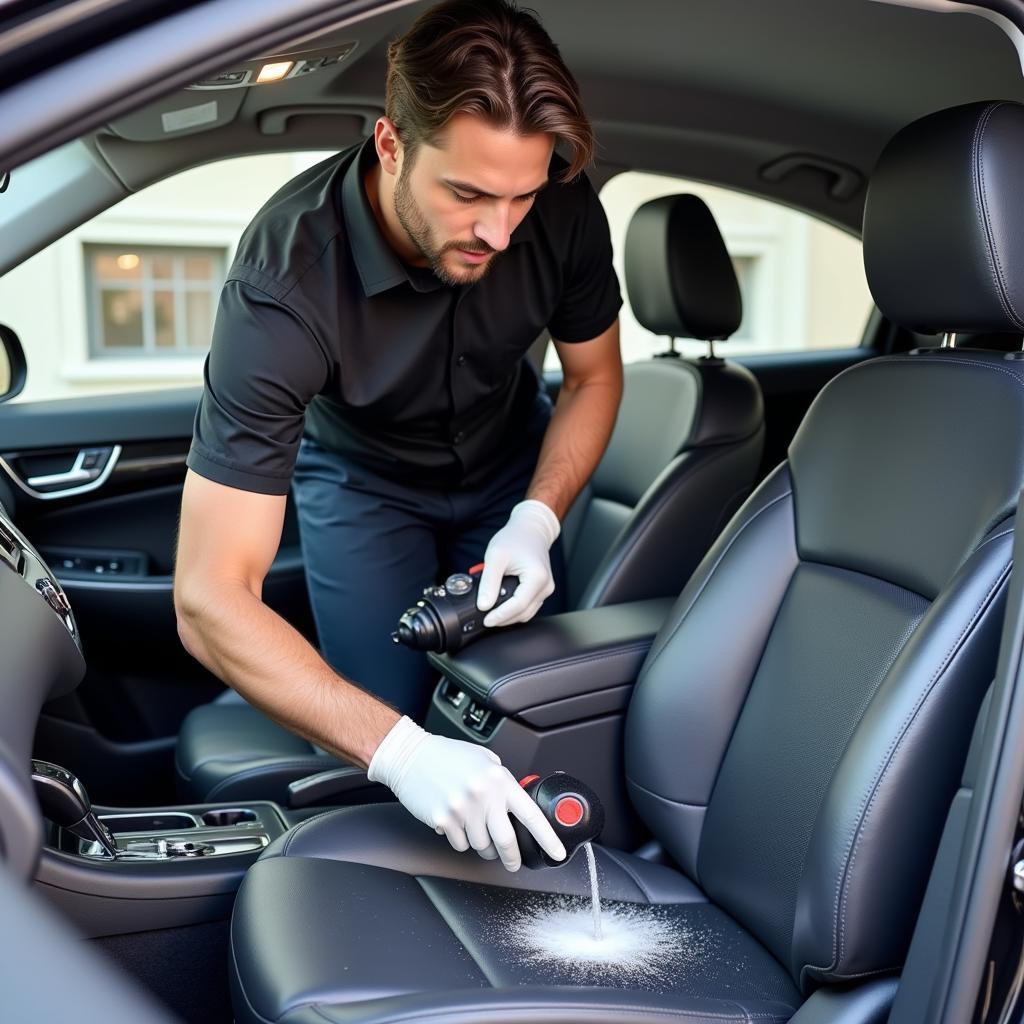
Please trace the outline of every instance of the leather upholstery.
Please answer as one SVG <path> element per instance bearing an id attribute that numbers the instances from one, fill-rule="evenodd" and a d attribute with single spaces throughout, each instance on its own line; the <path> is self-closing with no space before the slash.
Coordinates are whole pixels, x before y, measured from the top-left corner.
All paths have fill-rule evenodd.
<path id="1" fill-rule="evenodd" d="M 233 984 L 236 1021 L 386 1021 L 410 1015 L 447 1020 L 466 1013 L 471 1020 L 521 1020 L 531 1009 L 537 1021 L 662 1020 L 668 1011 L 689 1022 L 786 1021 L 800 998 L 784 969 L 678 872 L 618 852 L 598 850 L 604 896 L 625 904 L 655 904 L 700 953 L 666 963 L 651 991 L 617 987 L 614 973 L 603 981 L 604 987 L 559 989 L 579 982 L 577 971 L 536 963 L 514 939 L 514 922 L 557 901 L 586 898 L 590 887 L 581 853 L 562 869 L 507 873 L 497 863 L 461 856 L 396 805 L 340 809 L 302 824 L 269 849 L 243 880 L 232 925 Z M 716 998 L 724 980 L 732 990 L 728 1001 Z M 305 1017 L 314 1007 L 320 1017 Z"/>
<path id="2" fill-rule="evenodd" d="M 928 434 L 898 436 L 881 446 L 853 430 L 866 411 L 883 422 L 899 419 L 906 388 L 886 386 L 888 371 L 902 383 L 909 361 L 895 358 L 856 367 L 824 391 L 797 443 L 803 454 L 766 480 L 710 551 L 656 639 L 631 702 L 627 730 L 627 775 L 636 806 L 684 874 L 606 850 L 600 853 L 607 898 L 685 904 L 674 919 L 691 934 L 699 933 L 708 958 L 644 994 L 645 1012 L 743 1019 L 743 1013 L 784 1021 L 814 987 L 898 970 L 977 711 L 994 668 L 1012 541 L 1009 521 L 997 519 L 1022 467 L 994 458 L 994 479 L 982 494 L 953 489 L 945 500 L 978 506 L 957 531 L 941 530 L 941 547 L 957 550 L 960 561 L 934 598 L 861 570 L 802 557 L 803 499 L 821 485 L 822 444 L 840 461 L 850 448 L 873 442 L 879 466 L 895 444 L 911 476 L 930 473 Z M 238 896 L 234 928 L 236 1008 L 240 1021 L 305 1013 L 312 1003 L 329 1019 L 385 1020 L 431 993 L 454 1013 L 465 996 L 511 1014 L 518 1004 L 549 1012 L 543 991 L 531 1003 L 519 984 L 566 984 L 566 974 L 521 961 L 501 938 L 504 922 L 537 908 L 509 890 L 579 892 L 586 885 L 578 867 L 506 875 L 494 864 L 456 855 L 398 807 L 352 808 L 311 820 L 272 847 L 250 872 Z M 980 447 L 1013 447 L 1024 426 L 1024 377 L 1008 389 L 1000 373 L 982 373 L 955 355 L 917 364 L 942 403 L 947 402 L 946 376 L 962 377 L 976 401 L 998 405 L 1008 438 L 991 438 L 984 416 L 960 421 L 962 444 L 945 454 L 945 480 L 955 480 Z M 873 514 L 900 525 L 905 489 L 876 496 Z M 612 1014 L 615 998 L 594 984 L 576 988 L 576 999 Z M 746 983 L 737 990 L 712 968 L 729 948 Z M 359 918 L 359 940 L 349 939 L 345 923 Z M 987 535 L 976 537 L 974 522 L 996 522 Z M 336 912 L 317 914 L 326 899 Z M 994 367 L 1001 356 L 977 356 Z M 368 918 L 362 900 L 378 908 Z"/>
<path id="3" fill-rule="evenodd" d="M 966 751 L 964 728 L 992 675 L 1009 555 L 1008 517 L 1024 465 L 1018 431 L 1024 427 L 1024 377 L 1006 378 L 1000 356 L 976 354 L 986 370 L 951 353 L 918 363 L 898 357 L 860 365 L 827 386 L 794 442 L 791 463 L 768 480 L 710 551 L 656 641 L 633 696 L 626 733 L 627 774 L 635 806 L 679 863 L 799 974 L 827 980 L 898 965 L 913 914 L 896 915 L 893 890 L 918 893 L 931 850 L 906 859 L 900 851 L 921 850 L 910 836 L 934 838 L 954 780 L 944 770 Z M 866 877 L 848 870 L 860 814 L 872 796 L 871 812 L 888 823 L 873 848 L 886 868 Z M 947 416 L 974 410 L 944 454 L 933 451 L 929 417 L 916 404 L 932 394 Z M 885 798 L 874 774 L 886 756 L 907 787 Z M 989 465 L 985 488 L 949 491 L 949 480 L 971 480 L 978 459 Z M 945 484 L 929 516 L 912 484 L 920 472 L 922 493 L 929 495 L 934 471 Z M 946 380 L 961 378 L 972 405 L 951 405 Z M 941 582 L 934 602 L 905 585 L 931 576 Z M 908 408 L 924 415 L 924 430 L 899 431 Z M 980 411 L 995 406 L 1003 413 L 999 434 Z M 923 382 L 908 395 L 905 373 L 920 366 Z M 887 490 L 894 462 L 910 480 Z M 834 486 L 845 500 L 835 505 L 815 499 Z M 887 527 L 906 540 L 897 563 Z M 859 409 L 871 409 L 871 427 L 854 429 Z M 844 903 L 837 910 L 828 898 L 843 879 Z M 935 533 L 939 540 L 917 547 L 918 535 Z M 865 556 L 863 564 L 850 564 L 851 550 Z M 708 700 L 708 680 L 714 680 L 715 700 Z M 987 535 L 978 533 L 977 523 L 992 524 Z"/>
<path id="4" fill-rule="evenodd" d="M 651 647 L 629 706 L 625 770 L 636 807 L 681 870 L 655 866 L 624 854 L 599 851 L 608 898 L 638 902 L 637 891 L 699 940 L 693 964 L 653 983 L 574 977 L 508 944 L 517 913 L 535 913 L 553 889 L 570 896 L 585 885 L 576 865 L 503 876 L 500 867 L 453 854 L 398 808 L 353 809 L 311 820 L 268 851 L 247 875 L 236 904 L 232 938 L 236 1012 L 240 1019 L 383 1021 L 420 1013 L 439 1020 L 697 1019 L 787 1020 L 805 998 L 825 985 L 844 990 L 900 969 L 947 810 L 957 788 L 979 708 L 995 668 L 1012 551 L 1012 515 L 1024 470 L 1024 375 L 999 353 L 949 353 L 880 359 L 850 369 L 822 390 L 793 443 L 789 459 L 748 500 L 699 565 Z M 866 998 L 831 1000 L 856 1024 L 882 1019 L 892 988 L 873 985 Z M 958 144 L 977 127 L 955 110 L 944 123 Z M 827 1005 L 811 996 L 807 1020 L 822 1019 Z M 884 196 L 900 230 L 898 196 Z M 914 184 L 932 168 L 919 160 Z"/>
<path id="5" fill-rule="evenodd" d="M 829 404 L 814 403 L 790 447 L 801 557 L 865 573 L 895 583 L 931 599 L 944 588 L 968 554 L 993 527 L 1011 514 L 1024 481 L 1024 439 L 1004 410 L 1014 407 L 1024 374 L 1023 364 L 989 353 L 953 350 L 918 351 L 911 355 L 863 364 L 858 372 L 843 373 L 831 383 Z M 862 420 L 854 436 L 850 436 L 848 408 L 871 402 L 878 412 Z M 963 500 L 949 494 L 949 479 L 955 479 Z M 891 444 L 893 438 L 908 438 L 905 445 Z M 908 474 L 908 457 L 916 470 Z M 950 373 L 950 361 L 959 365 Z"/>
<path id="6" fill-rule="evenodd" d="M 626 366 L 624 395 L 613 437 L 598 468 L 566 519 L 563 530 L 568 608 L 585 609 L 676 595 L 718 533 L 748 493 L 760 465 L 764 437 L 762 396 L 755 378 L 744 368 L 716 359 L 657 359 Z M 191 711 L 181 727 L 176 755 L 179 791 L 186 801 L 269 799 L 287 803 L 288 782 L 340 764 L 268 720 L 238 697 Z M 735 273 L 709 210 L 695 196 L 677 196 L 647 204 L 641 211 L 629 261 L 636 261 L 628 286 L 650 296 L 669 288 L 661 298 L 680 314 L 674 333 L 721 338 L 739 324 L 741 311 Z M 645 240 L 651 231 L 659 235 L 661 248 L 651 248 Z M 526 691 L 518 688 L 512 702 L 520 705 Z M 671 263 L 671 271 L 658 267 L 659 261 Z"/>
<path id="7" fill-rule="evenodd" d="M 735 333 L 742 319 L 742 298 L 730 258 L 714 218 L 704 201 L 690 193 L 657 198 L 642 205 L 635 213 L 627 230 L 625 246 L 625 276 L 631 307 L 636 318 L 646 329 L 657 335 L 705 340 L 725 339 Z"/>
<path id="8" fill-rule="evenodd" d="M 428 656 L 439 672 L 502 713 L 516 715 L 524 711 L 574 697 L 631 686 L 672 603 L 665 598 L 610 607 L 573 612 L 535 621 L 528 630 L 507 631 L 482 644 L 468 647 L 455 657 L 433 654 Z"/>
<path id="9" fill-rule="evenodd" d="M 288 806 L 288 782 L 341 765 L 340 761 L 316 749 L 306 741 L 291 733 L 243 700 L 234 690 L 227 690 L 218 700 L 194 709 L 187 718 L 179 734 L 175 757 L 178 790 L 185 802 L 207 802 L 224 800 L 261 799 L 272 800 Z"/>
<path id="10" fill-rule="evenodd" d="M 564 531 L 570 608 L 588 608 L 676 594 L 714 539 L 748 493 L 760 465 L 764 437 L 762 396 L 756 380 L 745 368 L 719 360 L 656 359 L 626 366 L 624 395 L 613 436 L 602 461 L 568 517 Z M 677 529 L 680 522 L 688 523 L 685 532 Z"/>
<path id="11" fill-rule="evenodd" d="M 885 149 L 869 184 L 864 217 L 864 259 L 869 286 L 880 311 L 893 322 L 923 333 L 954 332 L 1021 332 L 1024 328 L 1024 212 L 1019 201 L 1020 182 L 1024 171 L 1024 106 L 1009 101 L 972 104 L 940 112 L 915 122 L 898 133 Z"/>

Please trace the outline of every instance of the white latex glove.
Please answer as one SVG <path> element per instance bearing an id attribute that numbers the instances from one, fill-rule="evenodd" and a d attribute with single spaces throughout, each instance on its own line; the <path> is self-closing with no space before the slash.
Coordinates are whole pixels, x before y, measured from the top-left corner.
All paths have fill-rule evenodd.
<path id="1" fill-rule="evenodd" d="M 554 589 L 549 550 L 560 533 L 559 519 L 548 506 L 538 500 L 528 499 L 513 507 L 506 525 L 492 537 L 485 552 L 483 569 L 477 595 L 477 608 L 482 611 L 491 609 L 498 597 L 502 578 L 507 575 L 518 576 L 519 583 L 512 597 L 484 618 L 484 627 L 502 626 L 531 619 Z"/>
<path id="2" fill-rule="evenodd" d="M 522 857 L 508 813 L 513 814 L 527 827 L 544 851 L 554 860 L 564 860 L 566 850 L 539 808 L 493 752 L 481 746 L 428 733 L 406 716 L 396 723 L 378 747 L 367 769 L 368 778 L 388 786 L 407 810 L 438 833 L 446 835 L 452 847 L 461 853 L 471 847 L 485 859 L 499 858 L 508 871 L 518 871 Z"/>

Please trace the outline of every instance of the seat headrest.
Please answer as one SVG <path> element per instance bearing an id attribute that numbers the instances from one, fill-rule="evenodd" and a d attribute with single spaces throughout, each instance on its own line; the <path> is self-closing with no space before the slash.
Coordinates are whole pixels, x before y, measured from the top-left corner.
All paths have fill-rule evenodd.
<path id="1" fill-rule="evenodd" d="M 1024 172 L 1024 106 L 1010 102 L 983 102 L 944 110 L 918 120 L 899 131 L 884 149 L 869 183 L 863 226 L 864 259 L 869 286 L 878 308 L 891 321 L 921 333 L 1021 332 L 1024 328 L 1024 206 L 1019 199 Z"/>
<path id="2" fill-rule="evenodd" d="M 624 259 L 626 284 L 632 310 L 643 327 L 655 334 L 708 341 L 726 339 L 738 329 L 742 318 L 742 300 L 734 268 L 712 213 L 701 199 L 690 193 L 654 199 L 644 204 L 636 211 L 627 230 Z"/>

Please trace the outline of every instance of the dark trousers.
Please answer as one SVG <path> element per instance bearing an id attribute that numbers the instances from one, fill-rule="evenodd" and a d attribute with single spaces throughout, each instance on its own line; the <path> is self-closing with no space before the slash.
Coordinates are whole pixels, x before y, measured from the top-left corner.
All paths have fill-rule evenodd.
<path id="1" fill-rule="evenodd" d="M 444 489 L 403 484 L 377 475 L 307 438 L 302 440 L 293 481 L 308 587 L 323 656 L 339 673 L 421 722 L 439 675 L 426 661 L 426 655 L 393 643 L 389 637 L 402 613 L 420 597 L 423 588 L 482 561 L 488 541 L 506 522 L 511 508 L 523 498 L 535 468 L 539 441 L 512 455 L 483 486 L 472 488 Z M 542 615 L 561 610 L 564 599 L 564 569 L 560 543 L 556 541 L 551 554 L 556 590 L 543 607 Z"/>

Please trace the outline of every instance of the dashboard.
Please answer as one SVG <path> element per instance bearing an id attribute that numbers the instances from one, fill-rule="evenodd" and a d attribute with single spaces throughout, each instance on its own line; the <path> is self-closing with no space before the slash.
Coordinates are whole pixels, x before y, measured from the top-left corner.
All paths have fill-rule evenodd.
<path id="1" fill-rule="evenodd" d="M 40 555 L 0 505 L 0 857 L 13 872 L 26 878 L 33 874 L 42 841 L 41 820 L 29 773 L 32 744 L 41 707 L 46 701 L 74 690 L 85 674 L 85 660 L 74 614 L 65 591 Z"/>

